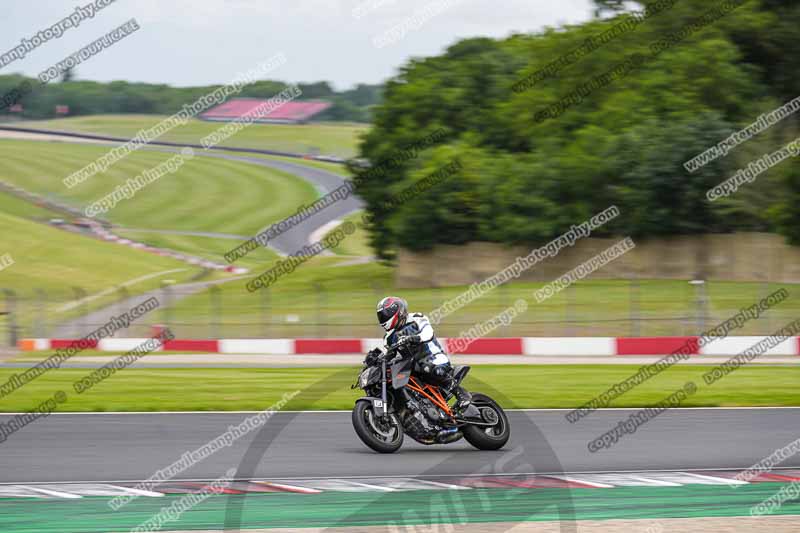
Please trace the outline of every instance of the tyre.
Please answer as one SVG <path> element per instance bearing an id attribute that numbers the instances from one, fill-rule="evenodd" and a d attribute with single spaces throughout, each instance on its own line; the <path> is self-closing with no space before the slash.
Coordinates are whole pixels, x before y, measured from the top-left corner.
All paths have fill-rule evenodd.
<path id="1" fill-rule="evenodd" d="M 392 453 L 398 450 L 402 445 L 404 436 L 403 429 L 397 418 L 394 414 L 390 414 L 387 422 L 382 421 L 374 414 L 372 403 L 368 401 L 358 401 L 352 412 L 352 421 L 356 433 L 363 442 L 370 448 L 380 453 Z"/>
<path id="2" fill-rule="evenodd" d="M 491 427 L 467 425 L 461 429 L 465 438 L 471 445 L 480 450 L 496 450 L 501 448 L 506 444 L 510 437 L 510 425 L 507 417 L 504 411 L 496 402 L 486 395 L 478 393 L 472 393 L 472 404 L 480 410 L 485 420 L 489 421 L 496 420 L 496 424 Z"/>

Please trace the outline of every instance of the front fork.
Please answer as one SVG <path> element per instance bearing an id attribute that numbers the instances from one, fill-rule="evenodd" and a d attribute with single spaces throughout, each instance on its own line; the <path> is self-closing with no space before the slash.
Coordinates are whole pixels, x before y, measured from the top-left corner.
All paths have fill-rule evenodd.
<path id="1" fill-rule="evenodd" d="M 380 418 L 384 418 L 388 414 L 387 393 L 387 387 L 386 383 L 387 379 L 386 374 L 387 370 L 385 358 L 383 358 L 381 372 L 382 372 L 381 387 L 381 401 L 373 401 L 373 408 L 375 412 Z"/>

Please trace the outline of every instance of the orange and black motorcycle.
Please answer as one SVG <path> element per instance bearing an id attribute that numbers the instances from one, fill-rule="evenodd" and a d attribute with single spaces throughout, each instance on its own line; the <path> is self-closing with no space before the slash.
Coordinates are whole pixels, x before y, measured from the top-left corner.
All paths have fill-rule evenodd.
<path id="1" fill-rule="evenodd" d="M 405 433 L 416 441 L 427 445 L 452 443 L 464 437 L 471 445 L 482 450 L 496 450 L 502 448 L 510 437 L 509 421 L 503 409 L 489 396 L 472 392 L 472 403 L 462 412 L 457 412 L 449 404 L 452 395 L 435 386 L 421 382 L 415 375 L 415 358 L 404 358 L 397 353 L 401 343 L 389 347 L 385 354 L 373 354 L 366 359 L 357 381 L 351 388 L 362 388 L 367 395 L 356 400 L 352 415 L 353 426 L 360 439 L 370 448 L 381 453 L 393 453 L 401 447 Z M 471 369 L 467 366 L 459 366 L 454 369 L 455 380 L 459 385 Z"/>

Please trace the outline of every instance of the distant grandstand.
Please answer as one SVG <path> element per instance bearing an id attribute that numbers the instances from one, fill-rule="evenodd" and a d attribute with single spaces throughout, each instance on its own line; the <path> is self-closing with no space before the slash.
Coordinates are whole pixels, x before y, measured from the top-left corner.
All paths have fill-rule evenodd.
<path id="1" fill-rule="evenodd" d="M 332 103 L 321 101 L 290 101 L 278 107 L 262 118 L 257 119 L 256 122 L 267 123 L 276 123 L 295 124 L 308 122 L 314 116 L 331 107 Z M 199 118 L 210 121 L 233 121 L 256 109 L 259 105 L 266 104 L 267 100 L 252 98 L 236 98 L 228 101 L 201 114 Z"/>

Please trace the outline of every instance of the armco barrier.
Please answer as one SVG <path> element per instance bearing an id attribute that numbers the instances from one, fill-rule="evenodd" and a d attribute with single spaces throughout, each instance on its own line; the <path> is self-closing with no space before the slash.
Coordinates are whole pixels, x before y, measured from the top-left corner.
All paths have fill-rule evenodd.
<path id="1" fill-rule="evenodd" d="M 707 355 L 729 356 L 736 355 L 756 344 L 765 337 L 745 336 L 720 339 L 698 348 L 698 337 L 652 337 L 630 338 L 590 337 L 582 338 L 552 337 L 480 338 L 468 343 L 460 342 L 454 338 L 441 339 L 449 353 L 483 355 L 578 356 L 596 356 L 666 355 L 676 352 L 687 346 L 693 349 L 690 353 L 698 356 Z M 381 338 L 360 339 L 233 339 L 211 340 L 174 339 L 166 342 L 162 351 L 196 352 L 231 354 L 297 355 L 302 354 L 347 354 L 364 353 L 383 343 Z M 41 351 L 67 347 L 78 340 L 68 339 L 21 339 L 17 345 L 21 351 Z M 147 339 L 108 338 L 91 345 L 99 351 L 123 352 L 134 348 Z M 765 355 L 800 355 L 800 337 L 788 340 L 769 351 Z"/>

